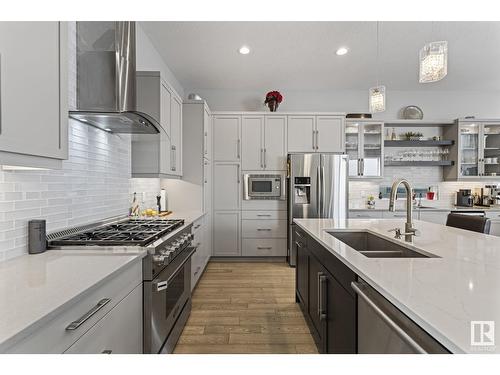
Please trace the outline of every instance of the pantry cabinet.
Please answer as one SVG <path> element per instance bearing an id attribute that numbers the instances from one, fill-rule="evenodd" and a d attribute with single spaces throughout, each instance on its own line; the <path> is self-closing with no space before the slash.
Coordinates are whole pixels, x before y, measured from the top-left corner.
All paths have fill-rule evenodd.
<path id="1" fill-rule="evenodd" d="M 299 152 L 341 153 L 345 151 L 345 136 L 344 131 L 345 127 L 343 115 L 288 115 L 288 152 L 292 153 Z"/>
<path id="2" fill-rule="evenodd" d="M 182 176 L 182 132 L 182 102 L 180 98 L 162 77 L 159 71 L 139 71 L 136 78 L 137 82 L 137 109 L 153 117 L 160 125 L 159 134 L 132 134 L 131 163 L 132 177 L 175 178 Z"/>
<path id="3" fill-rule="evenodd" d="M 216 163 L 213 167 L 213 202 L 214 210 L 218 211 L 223 210 L 239 210 L 241 205 L 241 195 L 240 191 L 241 181 L 240 165 L 237 163 Z"/>
<path id="4" fill-rule="evenodd" d="M 68 158 L 68 52 L 68 28 L 66 22 L 0 22 L 0 164 L 5 165 L 60 169 L 63 160 Z"/>
<path id="5" fill-rule="evenodd" d="M 233 256 L 241 256 L 241 251 L 240 218 L 241 214 L 240 211 L 214 211 L 213 218 L 213 231 L 214 235 L 213 240 L 213 255 L 222 257 Z"/>
<path id="6" fill-rule="evenodd" d="M 241 116 L 237 115 L 215 115 L 213 118 L 213 161 L 232 162 L 241 162 Z"/>
<path id="7" fill-rule="evenodd" d="M 242 169 L 251 171 L 264 170 L 285 170 L 286 166 L 286 116 L 242 116 L 242 138 L 244 142 L 242 144 Z"/>
<path id="8" fill-rule="evenodd" d="M 375 178 L 379 178 L 383 176 L 384 149 L 383 138 L 383 131 L 384 125 L 382 122 L 373 120 L 346 120 L 346 140 L 345 138 L 346 151 L 349 156 L 349 177 L 358 179 Z"/>

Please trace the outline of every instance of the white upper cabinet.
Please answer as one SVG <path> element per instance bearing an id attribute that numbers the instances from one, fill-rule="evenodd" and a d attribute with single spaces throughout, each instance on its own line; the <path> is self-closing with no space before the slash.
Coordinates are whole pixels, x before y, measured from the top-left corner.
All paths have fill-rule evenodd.
<path id="1" fill-rule="evenodd" d="M 344 119 L 337 116 L 316 116 L 316 151 L 329 153 L 330 152 L 340 153 L 345 151 L 345 136 Z"/>
<path id="2" fill-rule="evenodd" d="M 288 152 L 314 152 L 315 138 L 315 116 L 288 116 Z"/>
<path id="3" fill-rule="evenodd" d="M 160 124 L 159 134 L 132 135 L 132 159 L 131 163 L 132 177 L 177 177 L 182 176 L 182 102 L 177 94 L 161 77 L 160 71 L 138 71 L 137 76 L 137 109 L 151 116 Z"/>
<path id="4" fill-rule="evenodd" d="M 286 165 L 286 116 L 242 116 L 242 170 L 284 170 Z"/>
<path id="5" fill-rule="evenodd" d="M 68 158 L 68 93 L 67 70 L 68 31 L 66 22 L 0 22 L 0 164 L 32 167 L 61 168 L 61 160 Z"/>
<path id="6" fill-rule="evenodd" d="M 339 115 L 297 116 L 288 115 L 288 152 L 314 152 L 341 153 L 345 152 L 344 117 Z"/>
<path id="7" fill-rule="evenodd" d="M 172 165 L 171 170 L 171 174 L 179 176 L 182 176 L 182 103 L 181 99 L 174 95 L 172 95 L 171 106 L 170 108 L 171 112 L 171 134 L 170 138 L 171 142 L 171 152 L 172 150 L 171 161 Z"/>
<path id="8" fill-rule="evenodd" d="M 264 169 L 269 170 L 286 170 L 286 165 L 287 154 L 286 145 L 286 128 L 287 120 L 286 116 L 269 116 L 265 118 L 264 137 Z"/>
<path id="9" fill-rule="evenodd" d="M 241 116 L 235 115 L 218 115 L 213 117 L 213 161 L 221 161 L 240 162 L 241 156 Z"/>
<path id="10" fill-rule="evenodd" d="M 263 156 L 264 150 L 263 142 L 264 134 L 264 116 L 242 116 L 242 161 L 242 170 L 259 170 L 264 168 Z"/>

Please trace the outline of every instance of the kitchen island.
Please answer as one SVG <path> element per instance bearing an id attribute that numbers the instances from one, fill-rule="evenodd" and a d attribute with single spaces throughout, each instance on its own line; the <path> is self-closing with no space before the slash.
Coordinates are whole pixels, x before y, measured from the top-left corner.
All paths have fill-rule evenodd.
<path id="1" fill-rule="evenodd" d="M 415 250 L 434 256 L 417 258 L 377 258 L 367 257 L 331 235 L 327 231 L 366 231 L 390 241 L 405 245 L 404 240 L 394 239 L 393 234 L 387 232 L 395 227 L 404 228 L 404 220 L 362 220 L 352 219 L 340 221 L 329 219 L 294 219 L 295 223 L 316 243 L 336 261 L 347 267 L 353 274 L 346 279 L 355 277 L 361 278 L 450 352 L 455 353 L 500 352 L 498 346 L 471 346 L 471 321 L 500 321 L 500 238 L 416 220 L 413 225 L 421 232 L 421 236 L 415 238 L 412 246 Z M 343 286 L 347 292 L 349 283 L 345 282 Z M 299 289 L 300 282 L 298 274 L 297 285 Z"/>

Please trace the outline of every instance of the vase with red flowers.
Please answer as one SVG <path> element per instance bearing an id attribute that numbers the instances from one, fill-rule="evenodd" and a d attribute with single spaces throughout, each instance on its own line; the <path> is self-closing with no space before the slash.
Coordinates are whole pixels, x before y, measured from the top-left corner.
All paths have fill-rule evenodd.
<path id="1" fill-rule="evenodd" d="M 279 105 L 282 101 L 283 97 L 281 93 L 277 91 L 271 91 L 266 94 L 265 103 L 270 108 L 268 109 L 272 112 L 276 112 L 277 109 Z"/>

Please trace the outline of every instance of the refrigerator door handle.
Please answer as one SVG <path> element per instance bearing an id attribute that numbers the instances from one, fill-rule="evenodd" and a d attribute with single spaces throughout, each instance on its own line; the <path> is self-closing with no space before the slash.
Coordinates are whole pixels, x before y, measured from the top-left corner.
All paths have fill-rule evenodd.
<path id="1" fill-rule="evenodd" d="M 328 215 L 325 203 L 326 190 L 325 179 L 325 168 L 323 165 L 320 167 L 321 187 L 321 217 L 328 217 Z"/>
<path id="2" fill-rule="evenodd" d="M 318 165 L 316 173 L 317 182 L 316 185 L 316 190 L 317 210 L 317 215 L 319 219 L 321 216 L 321 206 L 320 191 L 321 187 L 320 180 L 320 168 Z"/>

